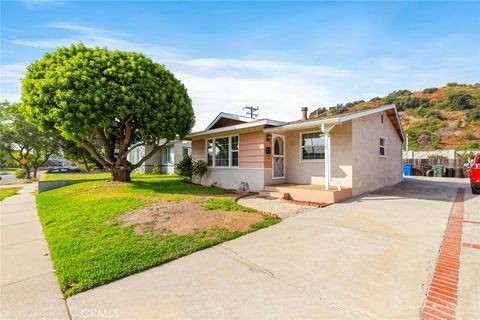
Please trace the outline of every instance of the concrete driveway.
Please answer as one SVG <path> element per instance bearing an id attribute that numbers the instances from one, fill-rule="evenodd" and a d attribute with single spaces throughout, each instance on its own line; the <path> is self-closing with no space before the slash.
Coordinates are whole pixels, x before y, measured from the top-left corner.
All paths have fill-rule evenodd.
<path id="1" fill-rule="evenodd" d="M 67 301 L 72 319 L 419 319 L 436 265 L 437 259 L 458 187 L 467 187 L 466 180 L 444 179 L 408 179 L 407 182 L 371 193 L 344 203 L 310 211 L 288 219 L 277 225 L 112 283 L 72 297 Z M 457 311 L 457 319 L 479 319 L 480 249 L 462 247 Z M 480 197 L 473 197 L 468 188 L 465 197 L 465 219 L 480 221 Z M 480 243 L 478 238 L 479 224 L 470 223 L 464 230 L 464 241 Z"/>

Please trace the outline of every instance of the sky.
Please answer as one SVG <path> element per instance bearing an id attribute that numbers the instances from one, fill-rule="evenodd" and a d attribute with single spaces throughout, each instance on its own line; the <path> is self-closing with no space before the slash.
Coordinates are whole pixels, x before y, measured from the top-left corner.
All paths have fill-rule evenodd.
<path id="1" fill-rule="evenodd" d="M 1 0 L 0 100 L 19 101 L 21 94 L 21 79 L 24 75 L 26 66 L 57 47 L 82 42 L 86 45 L 140 52 L 169 69 L 186 85 L 196 114 L 194 131 L 203 130 L 219 112 L 244 113 L 243 106 L 260 106 L 260 117 L 289 121 L 300 119 L 300 107 L 317 108 L 385 95 L 397 89 L 419 90 L 429 87 L 439 87 L 449 82 L 468 83 L 480 83 L 480 1 L 369 1 L 312 1 L 308 2 L 266 1 L 189 1 L 185 2 L 135 1 Z"/>

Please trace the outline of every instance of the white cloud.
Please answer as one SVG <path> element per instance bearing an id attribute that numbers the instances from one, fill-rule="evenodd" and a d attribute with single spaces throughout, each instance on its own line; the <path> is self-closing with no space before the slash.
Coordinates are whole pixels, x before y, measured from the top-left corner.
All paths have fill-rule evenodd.
<path id="1" fill-rule="evenodd" d="M 0 65 L 0 101 L 9 100 L 7 101 L 16 102 L 20 100 L 21 82 L 21 78 L 23 78 L 25 74 L 25 70 L 26 66 L 19 64 L 10 64 L 6 65 Z"/>

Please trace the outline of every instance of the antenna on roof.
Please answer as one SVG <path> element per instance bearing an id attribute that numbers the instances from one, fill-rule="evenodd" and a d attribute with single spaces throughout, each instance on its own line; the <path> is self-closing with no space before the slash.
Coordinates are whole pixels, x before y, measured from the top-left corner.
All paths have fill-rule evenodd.
<path id="1" fill-rule="evenodd" d="M 257 107 L 259 106 L 255 107 L 249 105 L 247 105 L 242 109 L 245 110 L 245 109 L 247 110 L 246 115 L 251 118 L 254 119 L 256 119 L 257 118 L 259 114 L 257 112 L 261 108 Z"/>

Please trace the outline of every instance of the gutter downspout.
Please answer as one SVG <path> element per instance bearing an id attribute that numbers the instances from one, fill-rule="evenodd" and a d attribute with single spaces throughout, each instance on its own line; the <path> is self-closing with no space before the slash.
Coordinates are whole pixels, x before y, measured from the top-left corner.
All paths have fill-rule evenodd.
<path id="1" fill-rule="evenodd" d="M 332 130 L 335 125 L 335 124 L 327 128 L 323 122 L 321 125 L 321 131 L 323 132 L 325 139 L 325 171 L 324 169 L 325 175 L 324 182 L 325 186 L 325 190 L 329 190 L 330 185 L 332 185 L 336 187 L 339 192 L 341 190 L 341 186 L 339 184 L 335 183 L 331 180 L 331 143 L 330 130 Z"/>

